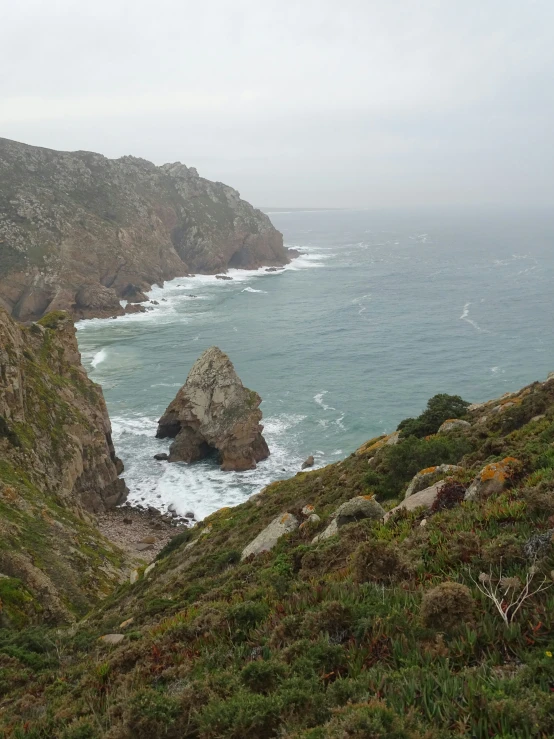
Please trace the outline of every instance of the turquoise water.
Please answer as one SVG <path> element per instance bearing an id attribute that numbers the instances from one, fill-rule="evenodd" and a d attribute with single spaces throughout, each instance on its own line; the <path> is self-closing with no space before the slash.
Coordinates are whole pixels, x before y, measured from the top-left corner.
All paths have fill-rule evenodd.
<path id="1" fill-rule="evenodd" d="M 313 453 L 318 467 L 343 457 L 373 435 L 393 430 L 402 418 L 420 412 L 429 397 L 438 392 L 456 393 L 471 401 L 482 401 L 546 376 L 554 367 L 554 217 L 544 213 L 377 213 L 369 211 L 282 211 L 269 214 L 289 246 L 299 247 L 305 254 L 280 273 L 232 271 L 233 281 L 220 281 L 212 277 L 179 278 L 151 291 L 151 298 L 160 303 L 146 314 L 80 322 L 78 336 L 84 363 L 94 380 L 102 384 L 112 419 L 116 448 L 125 463 L 131 502 L 152 503 L 162 508 L 173 502 L 181 513 L 192 509 L 199 518 L 222 506 L 238 503 L 272 480 L 296 474 L 304 458 Z M 185 380 L 190 367 L 204 349 L 215 344 L 228 353 L 245 385 L 261 393 L 266 438 L 273 454 L 254 471 L 224 474 L 211 461 L 190 465 L 158 463 L 151 457 L 169 446 L 167 440 L 155 440 L 156 421 Z"/>

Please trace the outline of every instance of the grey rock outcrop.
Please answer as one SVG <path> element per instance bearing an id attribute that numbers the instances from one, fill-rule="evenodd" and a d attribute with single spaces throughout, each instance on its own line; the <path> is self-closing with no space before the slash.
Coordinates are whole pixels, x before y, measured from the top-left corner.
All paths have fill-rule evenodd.
<path id="1" fill-rule="evenodd" d="M 483 498 L 502 492 L 510 483 L 512 473 L 519 463 L 515 458 L 508 457 L 500 461 L 488 464 L 478 473 L 467 490 L 465 496 L 465 500 L 471 500 Z"/>
<path id="2" fill-rule="evenodd" d="M 296 517 L 287 512 L 276 517 L 252 542 L 246 546 L 242 552 L 241 560 L 251 555 L 257 555 L 263 552 L 271 550 L 282 536 L 292 532 L 299 527 L 299 523 Z"/>
<path id="3" fill-rule="evenodd" d="M 427 468 L 417 473 L 412 479 L 405 493 L 405 498 L 408 498 L 414 494 L 428 487 L 430 482 L 439 475 L 451 474 L 462 469 L 461 467 L 455 465 L 443 464 L 441 465 Z"/>
<path id="4" fill-rule="evenodd" d="M 269 450 L 262 433 L 263 427 L 260 423 L 263 413 L 258 409 L 262 399 L 257 393 L 244 387 L 228 356 L 216 347 L 212 347 L 203 353 L 193 366 L 184 385 L 159 421 L 156 438 L 174 438 L 169 454 L 169 462 L 185 461 L 190 463 L 204 458 L 215 452 L 219 454 L 222 470 L 242 471 L 255 468 L 257 463 L 269 456 Z"/>
<path id="5" fill-rule="evenodd" d="M 316 543 L 331 537 L 337 533 L 342 526 L 364 519 L 380 519 L 385 516 L 385 512 L 381 505 L 371 496 L 357 496 L 339 506 L 333 515 L 332 520 L 325 530 L 314 538 L 312 543 Z"/>
<path id="6" fill-rule="evenodd" d="M 438 432 L 440 434 L 448 433 L 448 432 L 456 430 L 466 430 L 471 428 L 471 424 L 468 422 L 461 419 L 448 419 L 439 427 Z"/>
<path id="7" fill-rule="evenodd" d="M 313 467 L 315 461 L 313 455 L 310 455 L 302 464 L 302 469 Z"/>
<path id="8" fill-rule="evenodd" d="M 408 497 L 401 503 L 386 513 L 383 520 L 387 521 L 393 514 L 402 509 L 409 511 L 422 507 L 427 509 L 431 508 L 437 497 L 439 491 L 446 481 L 440 480 L 435 484 Z"/>

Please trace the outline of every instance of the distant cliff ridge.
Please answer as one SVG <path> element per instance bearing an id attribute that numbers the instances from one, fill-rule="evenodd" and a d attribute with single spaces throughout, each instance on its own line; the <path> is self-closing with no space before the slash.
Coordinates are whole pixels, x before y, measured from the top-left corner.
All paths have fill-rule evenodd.
<path id="1" fill-rule="evenodd" d="M 231 267 L 251 269 L 263 266 L 279 266 L 289 263 L 292 253 L 283 246 L 282 234 L 275 229 L 267 216 L 242 199 L 235 189 L 200 177 L 196 170 L 179 163 L 157 166 L 145 160 L 129 156 L 114 160 L 89 152 L 60 152 L 31 146 L 0 138 L 0 305 L 20 321 L 34 319 L 51 310 L 71 310 L 77 317 L 106 316 L 122 312 L 119 300 L 149 288 L 153 284 L 192 272 L 217 273 Z"/>

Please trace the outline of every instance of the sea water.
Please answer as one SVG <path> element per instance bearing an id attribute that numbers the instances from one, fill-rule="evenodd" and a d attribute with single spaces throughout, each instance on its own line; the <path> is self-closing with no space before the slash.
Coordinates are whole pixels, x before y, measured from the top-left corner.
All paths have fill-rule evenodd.
<path id="1" fill-rule="evenodd" d="M 198 519 L 221 507 L 239 503 L 272 481 L 296 474 L 305 458 L 313 453 L 318 467 L 345 457 L 371 436 L 394 430 L 401 419 L 422 411 L 428 398 L 438 392 L 458 394 L 470 401 L 481 401 L 518 388 L 554 370 L 554 216 L 543 212 L 384 212 L 339 210 L 317 211 L 268 211 L 274 225 L 283 232 L 286 244 L 299 249 L 303 255 L 279 272 L 230 270 L 231 281 L 218 280 L 213 276 L 180 277 L 150 291 L 151 310 L 114 319 L 94 319 L 78 323 L 78 338 L 84 364 L 93 379 L 103 386 L 111 418 L 115 447 L 125 464 L 125 476 L 133 503 L 152 504 L 162 509 L 173 503 L 181 514 L 192 510 Z M 214 344 L 228 353 L 245 385 L 261 394 L 264 432 L 272 454 L 254 470 L 241 473 L 221 472 L 213 460 L 190 465 L 154 461 L 154 453 L 167 451 L 170 441 L 155 439 L 157 420 L 178 391 L 199 354 Z"/>

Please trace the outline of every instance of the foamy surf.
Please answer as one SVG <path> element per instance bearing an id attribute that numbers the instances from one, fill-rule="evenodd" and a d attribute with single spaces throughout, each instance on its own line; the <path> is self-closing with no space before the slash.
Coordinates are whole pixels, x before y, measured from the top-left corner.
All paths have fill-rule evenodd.
<path id="1" fill-rule="evenodd" d="M 94 355 L 93 360 L 92 358 L 91 364 L 92 368 L 95 368 L 100 364 L 105 361 L 105 360 L 107 356 L 107 352 L 104 348 Z"/>

